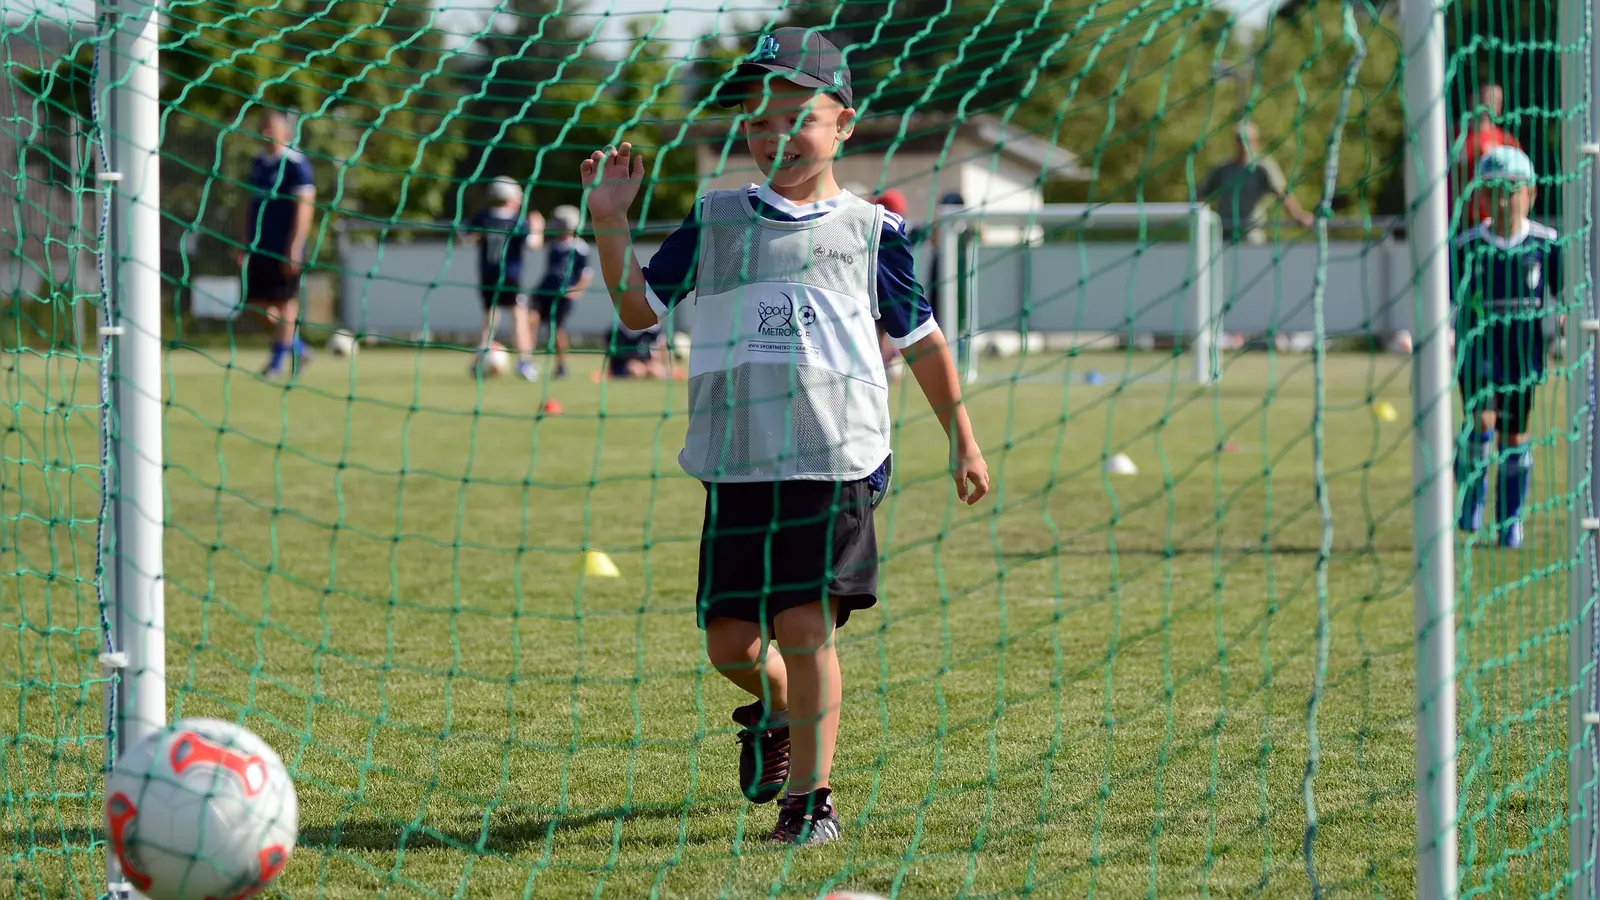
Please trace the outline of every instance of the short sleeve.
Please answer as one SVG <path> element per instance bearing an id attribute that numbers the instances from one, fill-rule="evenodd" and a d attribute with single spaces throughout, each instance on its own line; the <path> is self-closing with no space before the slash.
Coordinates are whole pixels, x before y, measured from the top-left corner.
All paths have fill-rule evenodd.
<path id="1" fill-rule="evenodd" d="M 937 328 L 932 309 L 915 274 L 915 262 L 905 224 L 897 218 L 885 217 L 880 236 L 876 279 L 880 312 L 879 324 L 887 335 L 892 346 L 902 350 L 921 340 Z"/>
<path id="2" fill-rule="evenodd" d="M 573 271 L 574 277 L 580 277 L 588 271 L 591 261 L 591 252 L 590 247 L 586 242 L 579 240 L 575 242 Z"/>
<path id="3" fill-rule="evenodd" d="M 668 236 L 643 270 L 646 300 L 660 318 L 694 291 L 698 262 L 699 236 L 699 201 L 679 227 Z"/>
<path id="4" fill-rule="evenodd" d="M 314 185 L 312 169 L 308 158 L 302 154 L 298 154 L 293 157 L 293 163 L 286 168 L 292 180 L 292 184 L 286 186 L 285 192 L 299 196 L 314 194 Z"/>
<path id="5" fill-rule="evenodd" d="M 1286 193 L 1286 180 L 1279 166 L 1270 158 L 1263 157 L 1259 163 L 1258 170 L 1263 178 L 1265 185 L 1271 193 L 1280 196 Z"/>
<path id="6" fill-rule="evenodd" d="M 486 223 L 487 214 L 485 210 L 479 210 L 470 217 L 465 224 L 469 229 L 479 230 L 484 228 Z"/>

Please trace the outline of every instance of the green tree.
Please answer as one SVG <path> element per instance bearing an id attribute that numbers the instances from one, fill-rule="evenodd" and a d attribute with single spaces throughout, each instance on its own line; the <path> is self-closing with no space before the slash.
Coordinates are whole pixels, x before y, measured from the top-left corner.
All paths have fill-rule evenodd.
<path id="1" fill-rule="evenodd" d="M 804 4 L 793 7 L 786 23 L 822 28 L 841 46 L 851 66 L 858 106 L 875 114 L 939 113 L 959 119 L 987 113 L 1075 152 L 1094 177 L 1084 184 L 1050 185 L 1050 199 L 1103 201 L 1175 199 L 1190 178 L 1189 162 L 1211 132 L 1221 127 L 1228 110 L 1219 109 L 1209 73 L 1227 36 L 1228 17 L 1199 2 L 1154 6 L 1131 0 L 1108 0 L 1088 8 L 1040 2 L 995 3 L 984 0 L 915 0 L 909 3 Z"/>
<path id="2" fill-rule="evenodd" d="M 692 75 L 693 63 L 671 61 L 668 45 L 652 37 L 651 30 L 636 21 L 630 27 L 630 50 L 618 60 L 598 85 L 597 100 L 584 117 L 601 139 L 590 148 L 627 140 L 645 152 L 650 163 L 650 191 L 641 202 L 641 216 L 654 221 L 678 220 L 688 214 L 698 195 L 698 176 L 695 144 L 689 137 L 693 106 L 685 102 L 684 81 Z"/>
<path id="3" fill-rule="evenodd" d="M 1345 5 L 1337 0 L 1303 0 L 1290 13 L 1272 18 L 1260 36 L 1252 57 L 1258 62 L 1257 76 L 1242 97 L 1245 113 L 1262 133 L 1262 149 L 1281 165 L 1299 200 L 1308 208 L 1321 200 L 1329 139 L 1337 123 L 1345 76 L 1356 55 L 1356 44 L 1344 35 Z M 1405 177 L 1399 161 L 1404 129 L 1402 72 L 1400 62 L 1403 52 L 1398 22 L 1368 5 L 1353 9 L 1354 24 L 1367 52 L 1358 69 L 1347 117 L 1343 120 L 1334 208 L 1339 214 L 1356 215 L 1399 212 L 1391 186 Z M 1204 154 L 1207 164 L 1224 159 L 1232 150 L 1220 140 Z"/>
<path id="4" fill-rule="evenodd" d="M 451 139 L 449 115 L 458 95 L 442 33 L 433 25 L 438 11 L 426 6 L 339 0 L 216 0 L 170 10 L 164 33 L 163 152 L 196 172 L 176 184 L 208 193 L 236 176 L 256 147 L 250 113 L 266 107 L 299 113 L 297 146 L 312 157 L 322 202 L 373 219 L 433 218 L 442 209 L 454 163 L 465 149 Z"/>
<path id="5" fill-rule="evenodd" d="M 588 93 L 581 82 L 594 79 L 586 60 L 587 41 L 570 24 L 575 4 L 558 0 L 508 0 L 482 19 L 474 40 L 456 56 L 460 97 L 456 105 L 454 137 L 465 150 L 453 168 L 459 187 L 452 195 L 447 215 L 458 216 L 481 200 L 473 186 L 501 175 L 538 183 L 537 195 L 529 199 L 536 207 L 547 208 L 577 198 L 576 170 L 579 141 L 570 132 L 569 122 Z"/>

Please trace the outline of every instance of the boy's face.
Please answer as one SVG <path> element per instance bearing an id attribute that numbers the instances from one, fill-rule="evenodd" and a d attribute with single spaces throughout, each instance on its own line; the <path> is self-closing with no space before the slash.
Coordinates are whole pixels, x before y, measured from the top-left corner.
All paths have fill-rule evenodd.
<path id="1" fill-rule="evenodd" d="M 835 97 L 775 79 L 768 79 L 763 94 L 744 99 L 743 107 L 746 117 L 742 124 L 750 151 L 764 174 L 777 187 L 800 185 L 814 179 L 830 167 L 842 141 L 848 139 L 853 129 L 855 110 L 842 106 Z"/>
<path id="2" fill-rule="evenodd" d="M 1498 181 L 1491 185 L 1491 192 L 1494 203 L 1494 208 L 1500 216 L 1515 220 L 1528 218 L 1536 195 L 1536 188 L 1527 182 L 1519 181 Z"/>

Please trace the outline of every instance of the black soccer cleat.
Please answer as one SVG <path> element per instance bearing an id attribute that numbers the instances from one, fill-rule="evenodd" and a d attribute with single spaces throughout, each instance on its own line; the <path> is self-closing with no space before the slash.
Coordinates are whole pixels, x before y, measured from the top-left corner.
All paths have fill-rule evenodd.
<path id="1" fill-rule="evenodd" d="M 836 839 L 841 835 L 840 822 L 835 809 L 829 800 L 831 792 L 828 788 L 820 788 L 806 795 L 787 797 L 780 803 L 778 821 L 770 838 L 773 842 L 797 845 L 821 845 Z"/>
<path id="2" fill-rule="evenodd" d="M 785 724 L 761 730 L 764 708 L 761 701 L 735 709 L 732 720 L 741 727 L 738 737 L 740 744 L 740 784 L 743 795 L 753 803 L 762 804 L 770 802 L 781 793 L 787 781 L 790 762 L 790 728 Z"/>

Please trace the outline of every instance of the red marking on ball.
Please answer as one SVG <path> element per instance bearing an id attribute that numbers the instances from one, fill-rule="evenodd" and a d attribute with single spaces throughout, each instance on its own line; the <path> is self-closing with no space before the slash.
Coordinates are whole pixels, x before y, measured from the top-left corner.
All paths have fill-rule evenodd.
<path id="1" fill-rule="evenodd" d="M 143 892 L 148 890 L 151 885 L 151 878 L 136 867 L 128 855 L 126 848 L 127 827 L 137 816 L 136 807 L 126 795 L 118 793 L 108 798 L 106 807 L 109 841 L 124 875 L 134 887 Z"/>
<path id="2" fill-rule="evenodd" d="M 216 743 L 194 732 L 188 732 L 179 736 L 172 746 L 169 759 L 173 770 L 180 775 L 187 769 L 195 765 L 208 764 L 217 766 L 236 775 L 244 786 L 246 797 L 255 797 L 265 788 L 268 780 L 265 762 L 260 756 L 243 754 Z"/>

